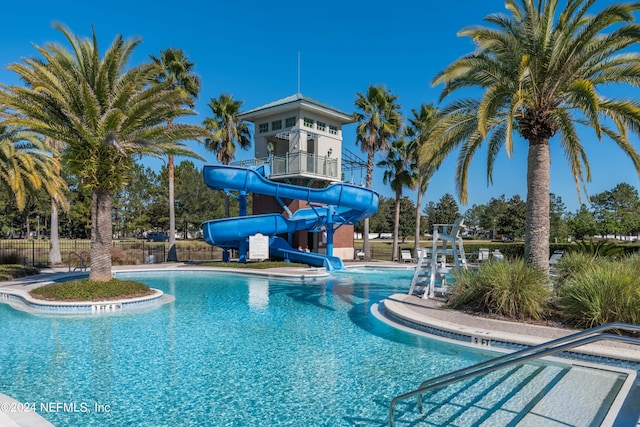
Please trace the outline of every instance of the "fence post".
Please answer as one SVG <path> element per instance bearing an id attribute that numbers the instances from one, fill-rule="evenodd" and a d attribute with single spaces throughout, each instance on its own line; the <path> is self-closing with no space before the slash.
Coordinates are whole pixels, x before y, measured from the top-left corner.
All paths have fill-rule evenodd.
<path id="1" fill-rule="evenodd" d="M 36 265 L 35 262 L 35 241 L 33 240 L 31 240 L 32 252 L 32 264 L 30 265 L 34 266 Z"/>

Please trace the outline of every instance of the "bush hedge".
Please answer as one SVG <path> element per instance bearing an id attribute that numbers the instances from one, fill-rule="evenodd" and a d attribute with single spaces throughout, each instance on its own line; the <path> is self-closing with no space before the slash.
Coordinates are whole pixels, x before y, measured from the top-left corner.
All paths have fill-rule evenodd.
<path id="1" fill-rule="evenodd" d="M 447 304 L 453 308 L 467 308 L 517 319 L 525 319 L 529 318 L 539 320 L 543 318 L 548 308 L 548 302 L 551 292 L 547 276 L 526 264 L 521 258 L 513 261 L 501 262 L 497 261 L 484 263 L 476 270 L 468 269 L 458 271 L 454 273 L 455 284 L 453 294 Z"/>
<path id="2" fill-rule="evenodd" d="M 568 275 L 566 279 L 559 288 L 560 304 L 569 322 L 579 327 L 591 327 L 613 322 L 640 324 L 640 255 L 634 255 L 617 261 L 599 262 L 595 261 L 587 262 Z"/>

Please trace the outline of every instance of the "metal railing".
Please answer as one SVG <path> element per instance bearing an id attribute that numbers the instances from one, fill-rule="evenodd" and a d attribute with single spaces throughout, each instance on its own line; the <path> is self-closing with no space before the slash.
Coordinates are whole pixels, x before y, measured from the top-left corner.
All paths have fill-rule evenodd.
<path id="1" fill-rule="evenodd" d="M 9 264 L 21 264 L 39 267 L 49 265 L 50 242 L 46 240 L 1 239 L 0 244 L 0 263 Z M 148 242 L 141 240 L 113 241 L 112 260 L 115 265 L 129 265 L 149 263 L 152 259 L 154 263 L 163 263 L 166 259 L 169 244 L 165 242 Z M 194 262 L 215 260 L 221 258 L 221 249 L 201 242 L 193 241 L 178 241 L 176 247 L 178 260 L 184 262 Z M 60 239 L 59 244 L 62 261 L 68 260 L 72 251 L 78 254 L 90 251 L 90 243 L 89 239 L 81 240 L 74 240 Z"/>
<path id="2" fill-rule="evenodd" d="M 72 259 L 74 259 L 74 256 L 78 258 L 78 265 L 74 265 L 73 271 L 81 270 L 86 272 L 87 268 L 89 268 L 88 260 L 90 256 L 89 252 L 83 251 L 80 254 L 74 251 L 70 251 L 68 258 L 68 271 L 71 272 L 72 270 Z"/>
<path id="3" fill-rule="evenodd" d="M 298 152 L 287 153 L 282 156 L 274 156 L 271 160 L 271 177 L 282 177 L 301 174 L 309 174 L 324 178 L 339 179 L 338 167 L 338 163 L 337 159 L 326 156 L 320 156 L 302 151 Z"/>
<path id="4" fill-rule="evenodd" d="M 318 155 L 302 151 L 290 152 L 283 155 L 275 156 L 268 158 L 258 158 L 247 160 L 239 161 L 231 163 L 232 166 L 248 167 L 257 166 L 264 164 L 270 164 L 270 174 L 268 178 L 282 178 L 303 175 L 312 175 L 318 178 L 327 178 L 333 180 L 340 180 L 340 173 L 338 169 L 338 159 L 327 156 Z"/>
<path id="5" fill-rule="evenodd" d="M 389 426 L 394 427 L 394 412 L 396 403 L 418 395 L 418 408 L 422 412 L 422 395 L 427 392 L 469 379 L 488 374 L 495 371 L 561 352 L 590 343 L 603 340 L 611 340 L 640 345 L 640 339 L 631 337 L 604 333 L 603 332 L 613 330 L 622 330 L 632 332 L 640 332 L 640 326 L 621 323 L 611 323 L 589 329 L 515 352 L 433 378 L 423 382 L 418 389 L 394 397 L 390 403 L 389 414 Z"/>

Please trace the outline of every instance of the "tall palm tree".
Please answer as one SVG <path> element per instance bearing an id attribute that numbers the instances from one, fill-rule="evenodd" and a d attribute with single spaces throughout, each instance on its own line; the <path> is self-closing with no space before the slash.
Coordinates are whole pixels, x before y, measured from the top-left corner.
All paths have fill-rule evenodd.
<path id="1" fill-rule="evenodd" d="M 183 96 L 185 105 L 192 108 L 199 94 L 201 85 L 200 79 L 193 71 L 194 63 L 189 61 L 188 58 L 181 49 L 170 48 L 160 52 L 160 57 L 150 56 L 153 62 L 158 65 L 161 69 L 154 79 L 159 84 L 168 84 L 170 90 L 178 91 Z M 175 236 L 176 232 L 175 228 L 174 161 L 174 153 L 169 152 L 168 159 L 169 213 L 169 249 L 167 259 L 168 262 L 177 262 L 177 256 Z M 172 118 L 167 124 L 172 125 Z"/>
<path id="2" fill-rule="evenodd" d="M 56 196 L 51 196 L 51 203 L 50 230 L 50 238 L 49 265 L 57 265 L 62 263 L 62 259 L 59 240 L 59 223 L 58 206 L 62 207 L 64 211 L 67 211 L 69 207 L 68 201 L 64 197 Z M 60 175 L 59 159 L 58 154 L 64 150 L 64 144 L 59 141 L 55 141 L 45 137 L 45 144 L 55 153 L 54 158 L 58 162 L 55 166 L 56 174 Z"/>
<path id="3" fill-rule="evenodd" d="M 396 103 L 397 97 L 393 95 L 383 86 L 370 86 L 365 94 L 356 93 L 355 106 L 360 110 L 353 113 L 354 119 L 358 122 L 356 143 L 360 144 L 361 150 L 367 154 L 367 164 L 365 184 L 367 188 L 371 188 L 372 183 L 376 152 L 387 150 L 389 146 L 389 141 L 401 130 L 402 118 L 399 112 L 400 106 Z M 369 232 L 369 218 L 364 220 L 363 243 L 363 251 L 365 255 L 365 260 L 371 260 L 371 254 L 368 236 Z"/>
<path id="4" fill-rule="evenodd" d="M 202 137 L 207 133 L 202 127 L 195 125 L 167 125 L 166 121 L 194 113 L 190 108 L 184 108 L 184 97 L 177 91 L 167 90 L 167 86 L 150 84 L 159 71 L 157 64 L 149 63 L 128 67 L 127 63 L 140 39 L 126 40 L 118 35 L 101 59 L 95 31 L 90 38 L 81 39 L 64 26 L 57 23 L 54 27 L 60 31 L 70 45 L 71 51 L 57 43 L 51 43 L 37 49 L 42 58 L 28 58 L 19 63 L 11 64 L 8 68 L 18 74 L 26 86 L 2 86 L 0 101 L 14 113 L 4 119 L 8 122 L 21 126 L 65 144 L 62 160 L 65 167 L 81 181 L 84 188 L 92 192 L 91 217 L 91 279 L 97 281 L 111 280 L 112 218 L 112 197 L 124 184 L 135 155 L 151 155 L 160 156 L 168 152 L 188 154 L 192 152 L 181 146 L 178 141 Z"/>
<path id="5" fill-rule="evenodd" d="M 430 137 L 433 129 L 439 117 L 439 109 L 432 104 L 422 104 L 419 110 L 412 109 L 413 117 L 409 119 L 410 126 L 407 129 L 407 133 L 411 140 L 409 144 L 408 154 L 412 159 L 418 169 L 417 177 L 416 224 L 414 244 L 413 250 L 416 255 L 420 244 L 421 232 L 421 223 L 422 199 L 427 190 L 430 181 L 436 169 L 437 164 L 429 159 L 433 154 L 431 151 L 435 145 Z"/>
<path id="6" fill-rule="evenodd" d="M 629 140 L 629 131 L 639 134 L 640 128 L 640 104 L 637 100 L 611 99 L 599 91 L 605 86 L 625 84 L 640 85 L 640 57 L 637 46 L 640 41 L 640 27 L 634 21 L 633 12 L 640 9 L 639 2 L 611 4 L 597 12 L 593 10 L 594 0 L 568 0 L 563 10 L 559 10 L 557 0 L 507 0 L 505 4 L 510 14 L 493 14 L 484 18 L 491 26 L 477 26 L 464 29 L 458 35 L 471 37 L 476 45 L 475 51 L 455 61 L 434 77 L 433 84 L 444 84 L 442 99 L 459 89 L 480 88 L 483 93 L 478 97 L 458 100 L 443 108 L 444 120 L 435 132 L 442 143 L 440 155 L 444 155 L 459 146 L 456 180 L 461 202 L 466 202 L 469 163 L 484 140 L 488 143 L 487 177 L 491 183 L 495 158 L 503 147 L 510 157 L 514 150 L 514 130 L 528 143 L 526 231 L 525 236 L 525 257 L 528 263 L 548 273 L 549 243 L 550 143 L 557 142 L 568 161 L 579 196 L 581 186 L 592 178 L 584 146 L 578 135 L 577 127 L 591 128 L 599 140 L 606 135 L 627 154 L 640 174 L 640 156 Z"/>
<path id="7" fill-rule="evenodd" d="M 409 151 L 411 147 L 404 138 L 397 138 L 392 142 L 385 159 L 379 162 L 377 166 L 385 168 L 383 178 L 383 182 L 390 185 L 395 194 L 395 203 L 394 220 L 393 241 L 392 260 L 397 261 L 398 255 L 400 207 L 404 187 L 414 188 L 418 180 L 418 176 L 414 161 Z"/>
<path id="8" fill-rule="evenodd" d="M 203 124 L 213 135 L 205 140 L 205 148 L 210 151 L 215 152 L 218 162 L 226 166 L 234 159 L 236 151 L 236 145 L 245 150 L 250 147 L 250 133 L 248 124 L 238 119 L 238 115 L 242 105 L 242 101 L 237 101 L 233 100 L 233 96 L 222 93 L 218 99 L 212 98 L 208 104 L 213 114 L 214 118 L 205 118 Z M 225 193 L 225 216 L 230 217 L 228 194 Z"/>

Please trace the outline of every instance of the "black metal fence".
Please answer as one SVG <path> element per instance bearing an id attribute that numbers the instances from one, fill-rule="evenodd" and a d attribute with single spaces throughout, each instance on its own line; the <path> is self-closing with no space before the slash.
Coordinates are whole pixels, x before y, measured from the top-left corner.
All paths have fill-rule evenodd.
<path id="1" fill-rule="evenodd" d="M 30 240 L 16 239 L 14 240 L 0 240 L 0 264 L 21 264 L 41 267 L 49 264 L 50 241 L 46 240 Z M 113 241 L 112 260 L 114 265 L 154 264 L 166 261 L 168 252 L 168 243 L 161 243 L 141 241 Z M 221 259 L 221 249 L 198 242 L 177 242 L 176 247 L 177 259 L 182 262 L 193 262 L 217 260 Z M 80 262 L 80 257 L 88 261 L 90 250 L 90 240 L 60 240 L 60 248 L 63 265 L 77 266 Z"/>

